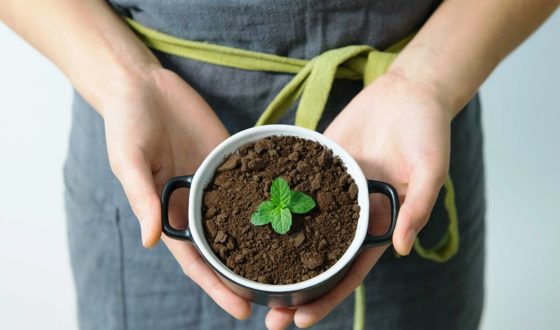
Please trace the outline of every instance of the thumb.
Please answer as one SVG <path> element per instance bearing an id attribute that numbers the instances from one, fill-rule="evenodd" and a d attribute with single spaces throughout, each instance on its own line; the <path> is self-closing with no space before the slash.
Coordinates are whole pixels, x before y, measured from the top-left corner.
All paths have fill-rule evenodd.
<path id="1" fill-rule="evenodd" d="M 141 227 L 142 241 L 144 247 L 149 248 L 154 246 L 158 241 L 161 235 L 161 225 L 160 216 L 161 208 L 152 173 L 149 163 L 141 152 L 133 152 L 126 154 L 121 154 L 112 164 L 113 171 L 119 180 L 123 187 L 128 200 L 134 213 L 139 221 Z"/>
<path id="2" fill-rule="evenodd" d="M 396 251 L 401 255 L 408 255 L 412 248 L 414 241 L 420 230 L 424 227 L 428 220 L 436 200 L 444 179 L 432 170 L 421 170 L 411 177 L 405 197 L 404 202 L 400 210 L 395 230 L 393 236 L 393 244 Z"/>

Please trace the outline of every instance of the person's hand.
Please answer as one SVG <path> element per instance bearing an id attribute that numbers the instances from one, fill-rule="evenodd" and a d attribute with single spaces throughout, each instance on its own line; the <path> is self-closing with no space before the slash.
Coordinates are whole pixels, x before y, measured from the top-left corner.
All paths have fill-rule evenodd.
<path id="1" fill-rule="evenodd" d="M 324 134 L 345 148 L 357 161 L 367 178 L 388 182 L 396 188 L 402 203 L 393 237 L 393 245 L 397 252 L 402 256 L 410 254 L 414 239 L 427 222 L 441 187 L 448 173 L 450 146 L 450 125 L 452 114 L 449 101 L 434 88 L 394 73 L 388 73 L 381 77 L 358 94 L 327 128 Z M 359 285 L 388 247 L 365 249 L 359 256 L 338 286 L 317 301 L 292 309 L 273 309 L 267 314 L 266 324 L 269 329 L 282 329 L 294 321 L 298 327 L 309 327 L 323 318 L 348 296 Z M 381 235 L 389 222 L 389 204 L 386 198 L 375 194 L 371 197 L 370 218 L 370 233 Z"/>
<path id="2" fill-rule="evenodd" d="M 170 71 L 159 68 L 150 72 L 146 77 L 118 85 L 112 96 L 104 103 L 102 111 L 106 128 L 106 136 L 111 168 L 123 186 L 132 209 L 140 222 L 144 247 L 152 247 L 159 240 L 162 230 L 161 226 L 160 195 L 163 184 L 172 176 L 192 174 L 211 150 L 229 135 L 206 101 L 179 77 Z M 177 260 L 186 275 L 194 281 L 212 297 L 216 303 L 233 316 L 239 319 L 246 319 L 250 314 L 250 304 L 226 288 L 200 256 L 191 244 L 163 237 L 164 242 Z M 186 227 L 187 191 L 177 191 L 174 195 L 170 212 L 172 221 L 176 227 Z"/>

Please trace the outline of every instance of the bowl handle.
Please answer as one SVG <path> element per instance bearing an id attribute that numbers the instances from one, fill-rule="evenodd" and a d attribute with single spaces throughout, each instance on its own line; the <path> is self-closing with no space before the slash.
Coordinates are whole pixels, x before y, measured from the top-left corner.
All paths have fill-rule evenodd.
<path id="1" fill-rule="evenodd" d="M 390 225 L 388 231 L 384 234 L 380 236 L 376 236 L 367 234 L 362 247 L 374 247 L 383 245 L 390 244 L 392 240 L 392 235 L 396 225 L 396 222 L 400 206 L 398 195 L 395 189 L 390 184 L 383 182 L 372 180 L 367 180 L 368 190 L 369 193 L 379 193 L 383 194 L 388 197 L 391 205 L 391 214 Z"/>
<path id="2" fill-rule="evenodd" d="M 190 188 L 192 183 L 193 175 L 186 176 L 182 176 L 174 177 L 168 180 L 164 185 L 162 194 L 161 199 L 161 203 L 162 219 L 163 231 L 166 235 L 172 238 L 183 240 L 187 240 L 193 243 L 193 239 L 190 231 L 187 226 L 187 228 L 183 230 L 177 229 L 172 227 L 169 220 L 169 204 L 171 195 L 176 189 L 183 188 Z"/>

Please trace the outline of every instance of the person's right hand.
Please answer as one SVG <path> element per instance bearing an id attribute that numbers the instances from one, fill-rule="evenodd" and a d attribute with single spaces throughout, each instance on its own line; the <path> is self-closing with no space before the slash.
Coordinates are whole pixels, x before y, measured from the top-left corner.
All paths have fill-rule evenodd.
<path id="1" fill-rule="evenodd" d="M 209 106 L 198 93 L 173 72 L 160 68 L 152 70 L 144 78 L 117 84 L 112 94 L 100 109 L 105 121 L 107 143 L 111 168 L 121 183 L 132 208 L 140 223 L 144 247 L 153 247 L 162 235 L 160 196 L 163 184 L 172 176 L 192 174 L 211 150 L 228 136 L 227 131 Z M 185 274 L 200 286 L 214 301 L 235 318 L 244 319 L 250 316 L 250 304 L 228 289 L 201 258 L 194 247 L 187 242 L 174 240 L 163 236 L 163 240 L 182 268 Z M 184 194 L 180 202 L 177 198 L 172 199 L 171 212 L 172 221 L 176 227 L 181 222 L 186 227 L 187 198 Z M 174 194 L 181 196 L 179 191 Z"/>

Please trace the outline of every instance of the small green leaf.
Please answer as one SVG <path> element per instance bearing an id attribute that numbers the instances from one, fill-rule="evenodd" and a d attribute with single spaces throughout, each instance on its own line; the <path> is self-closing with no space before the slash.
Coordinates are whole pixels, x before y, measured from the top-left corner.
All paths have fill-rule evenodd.
<path id="1" fill-rule="evenodd" d="M 279 177 L 274 180 L 271 185 L 270 193 L 271 197 L 271 202 L 275 205 L 284 208 L 288 206 L 290 202 L 291 196 L 290 189 L 288 183 L 283 179 Z"/>
<path id="2" fill-rule="evenodd" d="M 291 200 L 288 206 L 290 211 L 294 213 L 301 214 L 307 213 L 314 208 L 316 204 L 312 197 L 302 192 L 291 191 Z"/>
<path id="3" fill-rule="evenodd" d="M 272 202 L 268 201 L 265 201 L 258 205 L 257 212 L 253 213 L 251 217 L 251 222 L 256 225 L 262 225 L 270 223 L 273 217 L 273 212 L 275 208 L 275 206 Z M 255 220 L 252 219 L 254 218 Z"/>
<path id="4" fill-rule="evenodd" d="M 253 213 L 252 213 L 250 221 L 253 225 L 258 226 L 266 225 L 266 224 L 270 223 L 271 218 L 266 217 L 262 217 L 259 213 L 260 212 L 255 212 Z"/>
<path id="5" fill-rule="evenodd" d="M 270 201 L 265 201 L 258 205 L 257 211 L 262 214 L 264 214 L 268 213 L 274 209 L 275 207 L 275 205 Z"/>
<path id="6" fill-rule="evenodd" d="M 288 232 L 291 226 L 292 222 L 292 216 L 288 208 L 277 209 L 274 211 L 275 215 L 271 222 L 272 224 L 272 229 L 279 234 L 284 234 Z"/>
<path id="7" fill-rule="evenodd" d="M 280 177 L 272 181 L 270 192 L 271 199 L 263 202 L 258 206 L 257 211 L 251 215 L 251 223 L 257 226 L 265 225 L 271 223 L 273 230 L 279 234 L 284 234 L 288 232 L 292 224 L 292 213 L 302 214 L 311 211 L 316 205 L 312 197 L 302 192 L 291 191 L 287 182 Z"/>

